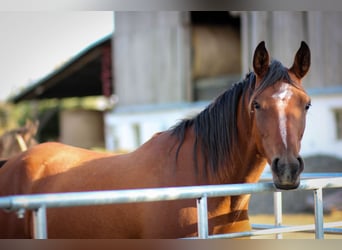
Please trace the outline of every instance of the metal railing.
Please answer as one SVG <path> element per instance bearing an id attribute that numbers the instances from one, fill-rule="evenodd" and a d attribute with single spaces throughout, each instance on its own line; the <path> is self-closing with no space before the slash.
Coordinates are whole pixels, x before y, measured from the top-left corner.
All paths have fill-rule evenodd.
<path id="1" fill-rule="evenodd" d="M 303 231 L 304 232 L 310 232 L 315 231 L 315 224 L 297 226 L 285 227 L 282 224 L 283 215 L 282 210 L 282 192 L 277 191 L 273 193 L 274 221 L 274 225 L 260 224 L 252 224 L 252 228 L 257 229 L 271 229 L 269 230 L 264 230 L 261 234 L 269 234 L 266 232 L 271 231 L 271 233 L 273 228 L 277 230 L 273 230 L 274 234 L 276 234 L 276 239 L 282 239 L 282 232 L 291 232 L 293 230 L 292 232 Z M 342 177 L 342 172 L 322 172 L 320 173 L 301 173 L 301 179 L 310 179 L 325 178 Z M 335 227 L 341 226 L 342 222 L 335 223 L 327 223 L 323 224 L 324 228 L 324 232 L 333 234 L 337 233 L 338 234 L 342 234 L 342 229 L 334 228 Z M 272 173 L 265 173 L 261 176 L 260 181 L 272 181 Z M 288 228 L 286 229 L 276 229 L 277 228 Z M 316 238 L 321 238 L 317 235 L 316 233 Z M 315 213 L 315 221 L 316 219 L 316 215 Z M 278 233 L 275 232 L 278 230 Z"/>
<path id="2" fill-rule="evenodd" d="M 216 185 L 160 188 L 105 191 L 77 192 L 65 193 L 22 195 L 8 196 L 0 197 L 0 208 L 12 211 L 17 211 L 19 216 L 23 216 L 23 211 L 28 210 L 32 210 L 33 214 L 33 229 L 34 238 L 41 239 L 47 238 L 47 219 L 46 208 L 52 208 L 112 204 L 141 202 L 162 201 L 184 199 L 197 199 L 198 228 L 198 238 L 229 238 L 270 234 L 278 234 L 286 232 L 303 231 L 314 229 L 316 238 L 320 239 L 324 238 L 323 207 L 322 190 L 326 188 L 342 188 L 342 177 L 332 177 L 334 178 L 304 179 L 296 190 L 312 190 L 314 195 L 315 219 L 315 224 L 307 226 L 297 226 L 287 227 L 281 226 L 281 221 L 273 228 L 235 233 L 216 235 L 209 235 L 207 209 L 207 198 L 212 197 L 228 196 L 266 192 L 273 192 L 280 193 L 271 182 L 267 182 L 251 184 L 238 184 Z M 335 227 L 342 226 L 342 221 L 338 221 L 324 226 Z M 278 217 L 281 218 L 278 210 Z"/>

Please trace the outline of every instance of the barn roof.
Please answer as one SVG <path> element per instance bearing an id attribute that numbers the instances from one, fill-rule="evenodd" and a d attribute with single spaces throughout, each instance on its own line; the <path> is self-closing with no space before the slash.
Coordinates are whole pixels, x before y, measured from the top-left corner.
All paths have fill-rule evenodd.
<path id="1" fill-rule="evenodd" d="M 82 97 L 89 96 L 108 95 L 112 94 L 112 71 L 111 62 L 112 34 L 92 44 L 71 59 L 61 67 L 46 76 L 34 84 L 23 90 L 23 91 L 9 99 L 10 102 L 16 103 L 27 100 L 37 100 L 53 98 Z"/>

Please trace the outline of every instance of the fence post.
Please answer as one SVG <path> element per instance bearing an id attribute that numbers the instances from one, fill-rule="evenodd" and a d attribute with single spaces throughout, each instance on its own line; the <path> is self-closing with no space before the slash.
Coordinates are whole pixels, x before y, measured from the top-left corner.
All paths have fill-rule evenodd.
<path id="1" fill-rule="evenodd" d="M 47 226 L 46 211 L 46 207 L 44 206 L 42 206 L 32 211 L 33 215 L 33 227 L 34 239 L 47 239 Z"/>
<path id="2" fill-rule="evenodd" d="M 197 206 L 198 224 L 198 236 L 200 239 L 204 239 L 208 238 L 208 219 L 207 202 L 207 198 L 208 197 L 204 196 L 197 199 Z"/>
<path id="3" fill-rule="evenodd" d="M 315 238 L 318 239 L 322 239 L 324 238 L 323 217 L 323 201 L 322 188 L 318 188 L 313 191 L 314 193 L 314 200 L 315 206 L 314 204 L 315 212 Z"/>
<path id="4" fill-rule="evenodd" d="M 274 210 L 275 222 L 275 226 L 278 227 L 282 225 L 282 193 L 278 191 L 276 193 L 275 191 L 273 195 L 274 201 Z M 277 233 L 276 235 L 276 239 L 282 239 L 282 233 Z"/>

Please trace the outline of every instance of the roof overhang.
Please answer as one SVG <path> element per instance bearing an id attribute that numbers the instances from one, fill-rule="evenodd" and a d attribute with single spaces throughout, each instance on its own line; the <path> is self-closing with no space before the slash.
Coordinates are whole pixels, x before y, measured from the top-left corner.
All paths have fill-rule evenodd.
<path id="1" fill-rule="evenodd" d="M 95 96 L 104 95 L 109 97 L 112 93 L 113 86 L 112 79 L 112 68 L 111 64 L 112 52 L 112 35 L 110 35 L 93 44 L 75 56 L 61 67 L 29 87 L 25 89 L 17 95 L 9 99 L 10 102 L 18 103 L 22 101 L 33 100 L 38 100 L 54 98 L 59 98 Z"/>

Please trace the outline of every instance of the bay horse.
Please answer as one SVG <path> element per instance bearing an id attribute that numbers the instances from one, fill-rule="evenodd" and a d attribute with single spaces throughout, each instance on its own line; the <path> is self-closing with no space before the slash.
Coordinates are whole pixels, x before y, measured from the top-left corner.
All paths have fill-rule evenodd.
<path id="1" fill-rule="evenodd" d="M 253 58 L 253 72 L 248 73 L 245 78 L 219 96 L 201 112 L 192 118 L 182 120 L 172 128 L 156 134 L 148 141 L 131 153 L 116 155 L 96 152 L 57 143 L 46 143 L 35 146 L 17 156 L 10 158 L 0 170 L 0 196 L 23 194 L 52 193 L 103 190 L 112 190 L 221 184 L 246 183 L 257 182 L 267 162 L 271 165 L 274 185 L 280 189 L 294 189 L 299 185 L 301 173 L 305 165 L 299 154 L 302 136 L 304 132 L 307 111 L 310 106 L 310 99 L 303 88 L 301 81 L 310 68 L 310 49 L 306 43 L 302 42 L 291 67 L 286 69 L 278 60 L 271 60 L 263 41 L 256 47 Z M 197 236 L 197 213 L 195 200 L 177 200 L 172 201 L 65 208 L 49 208 L 47 212 L 48 238 L 176 238 Z M 249 194 L 236 196 L 212 198 L 208 199 L 209 234 L 215 234 L 251 230 L 248 215 Z M 0 215 L 0 236 L 12 238 L 32 238 L 31 212 L 27 211 L 24 219 L 18 219 L 15 214 L 2 211 Z"/>

